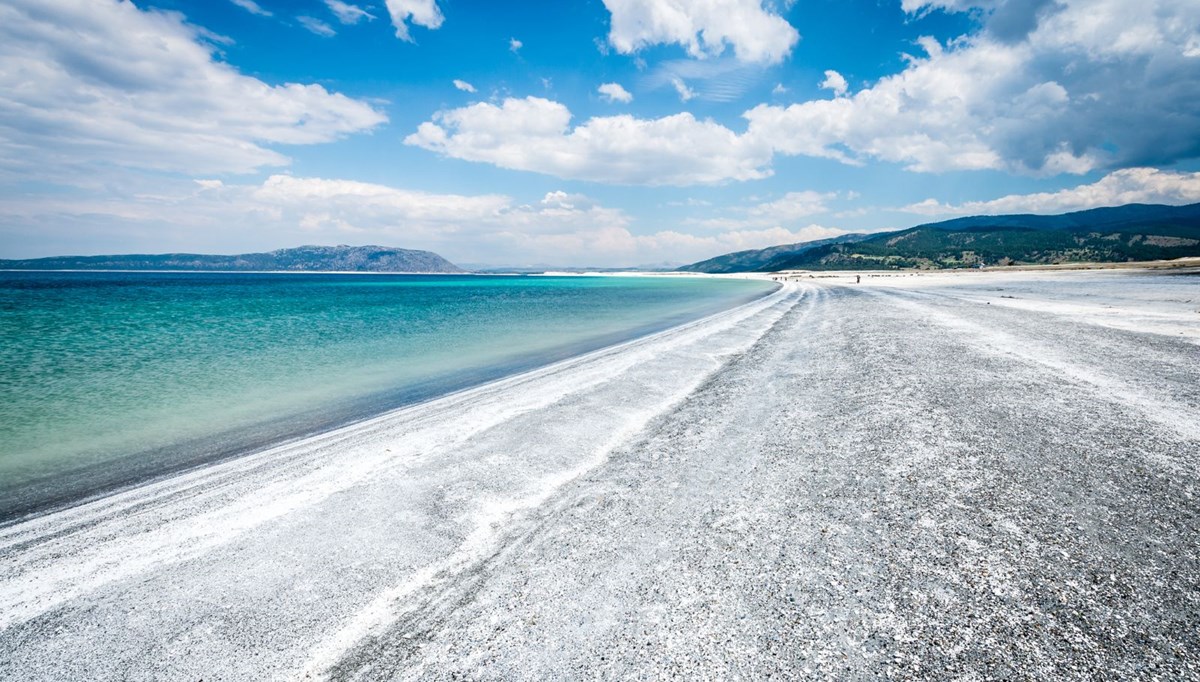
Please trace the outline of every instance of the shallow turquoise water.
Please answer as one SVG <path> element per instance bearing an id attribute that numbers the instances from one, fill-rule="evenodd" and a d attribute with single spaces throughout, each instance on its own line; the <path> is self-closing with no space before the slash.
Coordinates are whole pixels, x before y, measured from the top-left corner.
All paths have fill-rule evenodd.
<path id="1" fill-rule="evenodd" d="M 764 294 L 774 285 L 756 281 L 685 278 L 406 276 L 372 275 L 164 273 L 44 273 L 0 272 L 0 517 L 26 511 L 347 421 L 694 319 Z"/>

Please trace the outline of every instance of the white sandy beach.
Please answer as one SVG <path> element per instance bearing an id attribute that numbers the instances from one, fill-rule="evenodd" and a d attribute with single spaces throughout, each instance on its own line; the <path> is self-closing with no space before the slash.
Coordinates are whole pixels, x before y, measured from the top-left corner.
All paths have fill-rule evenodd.
<path id="1" fill-rule="evenodd" d="M 13 680 L 270 679 L 879 678 L 1200 678 L 1200 505 L 1195 477 L 1200 441 L 1200 275 L 1117 271 L 928 274 L 919 276 L 800 278 L 766 298 L 688 325 L 367 421 L 0 529 L 0 678 Z"/>

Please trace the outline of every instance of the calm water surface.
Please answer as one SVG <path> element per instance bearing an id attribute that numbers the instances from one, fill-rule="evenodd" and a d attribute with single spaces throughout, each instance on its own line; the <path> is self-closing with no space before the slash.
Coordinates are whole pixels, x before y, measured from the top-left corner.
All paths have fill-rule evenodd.
<path id="1" fill-rule="evenodd" d="M 761 281 L 654 277 L 535 277 L 290 274 L 0 272 L 0 519 L 10 517 L 349 421 L 695 319 L 765 294 L 775 286 Z"/>

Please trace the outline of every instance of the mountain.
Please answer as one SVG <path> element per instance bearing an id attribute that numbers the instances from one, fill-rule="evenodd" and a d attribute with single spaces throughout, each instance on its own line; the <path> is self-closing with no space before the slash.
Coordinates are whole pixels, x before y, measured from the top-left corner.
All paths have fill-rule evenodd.
<path id="1" fill-rule="evenodd" d="M 1040 230 L 1101 230 L 1105 228 L 1127 228 L 1142 225 L 1165 225 L 1177 221 L 1194 221 L 1200 213 L 1200 204 L 1176 206 L 1141 204 L 1129 204 L 1115 207 L 1105 207 L 1054 215 L 1040 215 L 1026 214 L 991 216 L 970 216 L 917 226 L 953 231 L 971 228 L 1008 226 Z"/>
<path id="2" fill-rule="evenodd" d="M 1133 204 L 1054 215 L 971 216 L 838 242 L 807 243 L 808 247 L 797 252 L 757 259 L 746 255 L 793 248 L 798 245 L 725 255 L 712 260 L 731 259 L 755 265 L 740 271 L 851 269 L 948 268 L 983 265 L 1040 264 L 1071 262 L 1117 262 L 1168 259 L 1200 255 L 1200 204 L 1177 206 Z"/>
<path id="3" fill-rule="evenodd" d="M 433 252 L 377 246 L 340 246 L 304 246 L 267 252 L 232 255 L 183 254 L 72 256 L 17 260 L 0 260 L 0 269 L 77 270 L 175 270 L 198 271 L 314 271 L 433 273 L 459 273 L 464 271 Z"/>
<path id="4" fill-rule="evenodd" d="M 679 267 L 678 271 L 722 274 L 727 273 L 761 271 L 771 271 L 777 269 L 769 266 L 773 261 L 790 259 L 810 249 L 825 245 L 856 241 L 868 237 L 866 234 L 854 233 L 826 239 L 769 247 L 765 249 L 738 251 Z"/>

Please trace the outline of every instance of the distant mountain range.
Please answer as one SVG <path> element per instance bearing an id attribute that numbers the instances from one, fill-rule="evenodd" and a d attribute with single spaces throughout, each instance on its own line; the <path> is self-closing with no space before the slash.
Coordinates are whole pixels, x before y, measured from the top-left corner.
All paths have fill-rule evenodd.
<path id="1" fill-rule="evenodd" d="M 434 252 L 377 246 L 304 246 L 267 252 L 232 255 L 183 254 L 151 254 L 55 257 L 20 260 L 0 260 L 0 269 L 77 270 L 161 270 L 208 271 L 389 272 L 404 273 L 462 273 L 461 269 Z"/>
<path id="2" fill-rule="evenodd" d="M 830 239 L 732 253 L 682 267 L 678 270 L 720 273 L 797 269 L 818 270 L 973 267 L 979 265 L 1042 264 L 1073 262 L 1117 262 L 1168 259 L 1200 255 L 1200 204 L 1181 206 L 1134 204 L 1054 215 L 972 216 L 916 226 L 908 229 L 870 235 L 852 234 Z"/>

